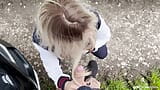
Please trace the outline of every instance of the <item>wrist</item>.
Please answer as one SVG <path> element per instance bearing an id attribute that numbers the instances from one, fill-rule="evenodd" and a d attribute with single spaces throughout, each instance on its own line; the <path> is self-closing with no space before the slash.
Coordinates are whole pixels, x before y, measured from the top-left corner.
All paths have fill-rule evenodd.
<path id="1" fill-rule="evenodd" d="M 70 79 L 70 78 L 65 76 L 61 76 L 59 79 L 57 84 L 58 88 L 61 88 L 59 89 L 64 90 L 66 82 L 71 80 Z"/>

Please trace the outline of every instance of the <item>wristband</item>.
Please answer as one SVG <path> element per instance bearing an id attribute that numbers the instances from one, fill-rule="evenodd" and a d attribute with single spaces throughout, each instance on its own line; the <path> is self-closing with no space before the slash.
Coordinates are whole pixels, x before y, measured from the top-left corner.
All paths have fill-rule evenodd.
<path id="1" fill-rule="evenodd" d="M 61 76 L 59 79 L 57 84 L 58 88 L 62 88 L 60 89 L 64 90 L 65 83 L 68 81 L 70 81 L 69 77 Z"/>

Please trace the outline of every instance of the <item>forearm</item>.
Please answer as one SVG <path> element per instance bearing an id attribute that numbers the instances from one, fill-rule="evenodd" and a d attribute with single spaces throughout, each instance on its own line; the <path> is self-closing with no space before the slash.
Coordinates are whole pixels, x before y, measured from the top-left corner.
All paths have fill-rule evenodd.
<path id="1" fill-rule="evenodd" d="M 49 77 L 54 81 L 57 88 L 58 88 L 58 81 L 60 77 L 64 76 L 65 77 L 69 77 L 70 79 L 69 75 L 64 74 L 62 71 L 61 67 L 60 67 L 58 58 L 54 55 L 54 53 L 48 51 L 39 46 L 35 43 L 33 43 L 33 44 L 39 52 L 40 53 L 40 57 L 42 61 L 42 63 Z"/>

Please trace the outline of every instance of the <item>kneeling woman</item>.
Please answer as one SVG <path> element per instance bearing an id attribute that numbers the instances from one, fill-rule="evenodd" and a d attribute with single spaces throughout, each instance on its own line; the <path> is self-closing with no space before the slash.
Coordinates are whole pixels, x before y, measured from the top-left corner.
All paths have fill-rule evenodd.
<path id="1" fill-rule="evenodd" d="M 69 81 L 69 76 L 63 73 L 61 68 L 59 64 L 59 59 L 63 61 L 64 60 L 71 60 L 71 61 L 73 65 L 72 74 L 72 78 L 75 82 L 77 85 L 81 86 L 75 79 L 73 71 L 75 70 L 78 65 L 82 55 L 87 52 L 90 52 L 97 57 L 101 59 L 103 59 L 107 56 L 108 52 L 107 51 L 106 42 L 109 41 L 111 35 L 110 34 L 110 30 L 103 19 L 102 18 L 98 13 L 92 10 L 83 7 L 80 2 L 79 2 L 75 0 L 60 0 L 54 1 L 50 0 L 46 0 L 40 7 L 37 19 L 37 30 L 36 28 L 33 34 L 33 43 L 35 47 L 36 47 L 40 54 L 41 59 L 43 63 L 44 67 L 47 72 L 49 77 L 53 80 L 54 80 L 55 84 L 58 88 L 62 88 L 63 84 L 62 83 L 67 81 L 68 79 Z M 90 73 L 85 73 L 86 76 Z"/>

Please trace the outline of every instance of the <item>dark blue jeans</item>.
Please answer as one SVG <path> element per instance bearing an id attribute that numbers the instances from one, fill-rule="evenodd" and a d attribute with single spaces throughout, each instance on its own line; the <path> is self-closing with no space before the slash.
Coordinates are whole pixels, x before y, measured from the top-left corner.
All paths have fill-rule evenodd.
<path id="1" fill-rule="evenodd" d="M 108 55 L 108 51 L 106 45 L 103 45 L 103 46 L 99 48 L 96 52 L 92 52 L 92 54 L 100 59 L 103 59 Z"/>

